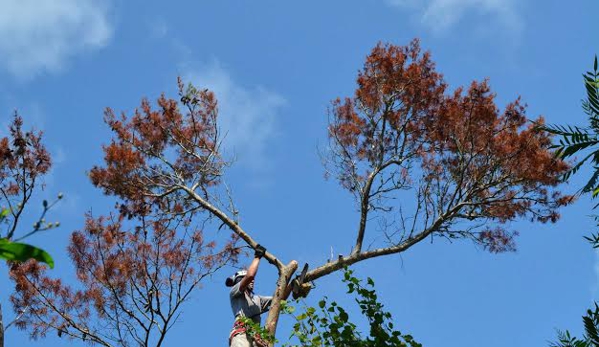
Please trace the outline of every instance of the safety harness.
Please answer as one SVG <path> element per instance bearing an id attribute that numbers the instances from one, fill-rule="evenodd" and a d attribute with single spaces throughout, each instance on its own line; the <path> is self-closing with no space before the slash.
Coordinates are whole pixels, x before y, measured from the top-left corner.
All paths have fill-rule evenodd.
<path id="1" fill-rule="evenodd" d="M 246 332 L 246 328 L 241 320 L 236 319 L 233 326 L 233 330 L 231 332 L 229 336 L 229 345 L 230 347 L 233 337 L 234 337 L 240 334 L 242 334 Z"/>
<path id="2" fill-rule="evenodd" d="M 246 333 L 246 328 L 244 324 L 240 319 L 236 319 L 234 323 L 233 328 L 229 336 L 229 346 L 231 346 L 232 340 L 235 336 Z M 257 346 L 267 346 L 267 344 L 261 339 L 259 335 L 255 335 L 251 338 Z"/>

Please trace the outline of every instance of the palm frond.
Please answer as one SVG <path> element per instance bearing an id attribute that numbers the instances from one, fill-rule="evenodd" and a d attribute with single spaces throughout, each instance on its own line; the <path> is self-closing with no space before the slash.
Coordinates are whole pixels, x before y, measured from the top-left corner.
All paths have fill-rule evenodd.
<path id="1" fill-rule="evenodd" d="M 551 134 L 560 136 L 573 137 L 582 134 L 590 135 L 587 129 L 575 126 L 565 125 L 567 126 L 547 124 L 545 125 L 539 125 L 538 128 L 547 132 Z"/>
<path id="2" fill-rule="evenodd" d="M 590 147 L 595 146 L 599 144 L 599 139 L 589 136 L 585 135 L 581 137 L 575 137 L 571 138 L 569 143 L 567 138 L 564 138 L 564 141 L 560 140 L 560 144 L 555 147 L 556 149 L 555 153 L 557 157 L 565 159 L 574 155 Z"/>
<path id="3" fill-rule="evenodd" d="M 565 182 L 570 179 L 570 177 L 577 173 L 577 172 L 582 166 L 590 157 L 594 155 L 594 153 L 590 153 L 583 159 L 576 164 L 560 177 L 561 182 Z"/>
<path id="4" fill-rule="evenodd" d="M 551 134 L 561 137 L 558 143 L 551 146 L 551 148 L 556 150 L 555 154 L 558 157 L 564 159 L 573 155 L 589 147 L 599 144 L 599 140 L 596 134 L 592 134 L 588 129 L 575 126 L 545 125 L 538 127 L 542 130 L 546 131 Z"/>
<path id="5" fill-rule="evenodd" d="M 582 160 L 577 163 L 561 177 L 562 181 L 570 179 L 584 164 L 590 160 L 593 164 L 594 170 L 591 177 L 580 191 L 582 193 L 592 193 L 593 198 L 599 196 L 599 75 L 597 63 L 597 57 L 595 57 L 593 71 L 586 72 L 583 77 L 587 94 L 587 98 L 582 103 L 583 110 L 589 117 L 589 127 L 582 127 L 567 125 L 536 125 L 540 129 L 558 137 L 558 142 L 551 146 L 556 156 L 561 159 L 567 159 L 586 150 L 591 150 L 592 152 L 586 155 Z"/>
<path id="6" fill-rule="evenodd" d="M 587 92 L 587 102 L 588 106 L 595 114 L 599 113 L 599 95 L 596 93 L 598 92 L 597 83 L 596 79 L 591 79 L 587 76 L 585 76 L 585 84 Z"/>
<path id="7" fill-rule="evenodd" d="M 599 179 L 599 167 L 595 166 L 594 171 L 591 177 L 582 189 L 581 192 L 583 193 L 587 193 L 592 192 L 593 199 L 596 195 L 596 191 L 599 191 L 599 187 L 598 187 L 597 183 Z"/>
<path id="8" fill-rule="evenodd" d="M 599 132 L 599 77 L 598 66 L 594 63 L 594 71 L 590 71 L 583 75 L 583 77 L 587 93 L 587 100 L 583 100 L 582 107 L 585 112 L 589 117 L 591 127 L 593 128 L 596 133 Z M 595 57 L 595 63 L 597 62 L 597 57 Z"/>

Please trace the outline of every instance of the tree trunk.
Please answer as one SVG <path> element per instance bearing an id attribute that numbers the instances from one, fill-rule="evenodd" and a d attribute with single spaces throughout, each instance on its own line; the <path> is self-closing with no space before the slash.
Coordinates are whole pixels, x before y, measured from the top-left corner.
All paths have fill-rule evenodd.
<path id="1" fill-rule="evenodd" d="M 281 300 L 283 300 L 287 287 L 291 277 L 296 270 L 298 266 L 297 261 L 293 260 L 279 272 L 279 278 L 277 282 L 277 286 L 273 298 L 265 326 L 266 328 L 272 336 L 276 336 L 276 330 L 280 314 L 281 308 Z M 274 342 L 270 346 L 274 346 Z"/>
<path id="2" fill-rule="evenodd" d="M 1 303 L 0 304 L 0 347 L 4 347 L 4 327 L 2 314 L 2 310 Z"/>

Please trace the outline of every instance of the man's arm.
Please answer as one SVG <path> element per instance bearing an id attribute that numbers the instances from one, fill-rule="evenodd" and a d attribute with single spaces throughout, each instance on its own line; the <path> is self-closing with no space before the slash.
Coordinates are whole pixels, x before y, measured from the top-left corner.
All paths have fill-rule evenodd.
<path id="1" fill-rule="evenodd" d="M 263 246 L 258 245 L 255 252 L 254 258 L 248 269 L 245 277 L 241 280 L 239 288 L 240 292 L 244 292 L 249 284 L 255 277 L 257 273 L 260 261 L 266 250 Z"/>
<path id="2" fill-rule="evenodd" d="M 250 282 L 255 278 L 258 268 L 260 262 L 260 258 L 256 257 L 254 257 L 254 258 L 248 269 L 246 276 L 244 276 L 240 283 L 239 290 L 239 291 L 243 293 L 246 289 Z"/>

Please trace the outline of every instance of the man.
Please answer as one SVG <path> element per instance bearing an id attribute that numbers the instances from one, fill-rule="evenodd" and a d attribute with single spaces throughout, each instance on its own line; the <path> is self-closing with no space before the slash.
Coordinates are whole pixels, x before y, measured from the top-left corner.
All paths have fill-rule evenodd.
<path id="1" fill-rule="evenodd" d="M 261 321 L 260 315 L 269 310 L 272 300 L 272 296 L 261 296 L 254 294 L 254 281 L 260 261 L 267 249 L 259 245 L 256 248 L 254 258 L 247 270 L 242 270 L 237 272 L 226 280 L 226 286 L 231 287 L 230 296 L 231 307 L 235 318 L 235 323 L 229 337 L 229 341 L 230 347 L 250 347 L 265 346 L 266 344 L 258 338 L 246 335 L 246 329 L 239 317 L 246 317 L 259 325 Z M 284 294 L 283 299 L 286 299 L 291 291 L 291 286 L 288 287 Z"/>

